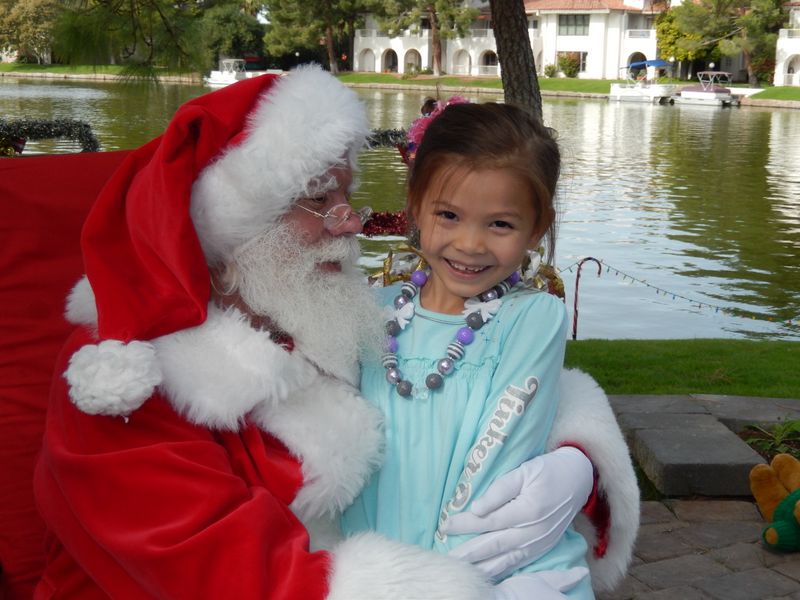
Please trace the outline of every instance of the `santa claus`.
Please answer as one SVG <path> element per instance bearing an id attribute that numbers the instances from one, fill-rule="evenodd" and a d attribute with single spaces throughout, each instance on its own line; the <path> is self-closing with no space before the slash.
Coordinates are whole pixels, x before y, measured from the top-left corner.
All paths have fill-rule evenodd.
<path id="1" fill-rule="evenodd" d="M 369 131 L 364 109 L 355 94 L 318 68 L 302 68 L 285 77 L 267 76 L 246 80 L 189 102 L 179 109 L 164 134 L 131 154 L 104 187 L 83 229 L 82 244 L 86 274 L 68 297 L 67 316 L 77 327 L 60 355 L 50 401 L 43 447 L 34 478 L 37 503 L 48 527 L 48 561 L 36 598 L 259 598 L 263 599 L 462 598 L 512 597 L 543 585 L 526 574 L 494 587 L 477 567 L 461 560 L 367 534 L 344 540 L 336 539 L 335 520 L 381 463 L 382 416 L 358 394 L 358 361 L 364 353 L 378 351 L 381 319 L 356 263 L 362 215 L 350 207 L 355 159 Z M 613 587 L 627 567 L 638 522 L 638 497 L 628 454 L 603 393 L 587 376 L 567 373 L 561 410 L 549 446 L 577 445 L 591 458 L 598 481 L 580 525 L 594 547 L 590 563 L 596 589 Z M 542 576 L 553 590 L 569 588 L 569 580 Z"/>

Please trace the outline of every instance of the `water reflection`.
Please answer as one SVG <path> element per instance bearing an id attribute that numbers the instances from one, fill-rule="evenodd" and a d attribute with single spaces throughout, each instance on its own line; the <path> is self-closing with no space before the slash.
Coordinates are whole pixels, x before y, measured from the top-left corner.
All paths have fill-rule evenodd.
<path id="1" fill-rule="evenodd" d="M 588 262 L 581 279 L 579 338 L 769 337 L 800 340 L 800 117 L 800 111 L 639 105 L 592 100 L 557 100 L 545 98 L 545 122 L 558 130 L 564 157 L 557 266 L 566 269 L 584 256 L 595 256 L 606 264 L 600 277 Z M 72 118 L 90 121 L 105 150 L 136 147 L 159 134 L 181 103 L 206 91 L 200 86 L 4 80 L 0 80 L 0 109 L 6 118 Z M 361 187 L 354 202 L 393 211 L 403 204 L 406 171 L 394 149 L 381 148 L 362 154 Z M 402 128 L 417 116 L 427 92 L 359 89 L 374 128 Z M 376 264 L 388 245 L 382 241 L 364 241 L 368 263 Z M 30 143 L 29 151 L 71 151 L 70 142 Z M 575 268 L 564 272 L 570 311 L 574 300 Z M 469 96 L 478 101 L 498 99 L 498 95 Z"/>

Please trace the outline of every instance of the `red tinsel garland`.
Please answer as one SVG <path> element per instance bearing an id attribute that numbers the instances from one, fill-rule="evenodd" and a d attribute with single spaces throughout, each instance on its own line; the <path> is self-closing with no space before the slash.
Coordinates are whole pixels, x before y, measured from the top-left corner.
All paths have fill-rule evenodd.
<path id="1" fill-rule="evenodd" d="M 408 232 L 408 222 L 407 217 L 404 211 L 392 212 L 388 211 L 374 212 L 370 218 L 363 226 L 362 234 L 368 237 L 380 235 L 390 235 L 405 236 Z"/>

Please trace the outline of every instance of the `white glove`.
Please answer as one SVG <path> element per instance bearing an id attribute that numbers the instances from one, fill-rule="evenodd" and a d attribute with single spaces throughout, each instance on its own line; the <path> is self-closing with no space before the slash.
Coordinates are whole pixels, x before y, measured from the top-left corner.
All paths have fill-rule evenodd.
<path id="1" fill-rule="evenodd" d="M 546 571 L 518 574 L 494 586 L 491 600 L 528 600 L 532 599 L 541 600 L 563 600 L 567 598 L 563 592 L 567 592 L 577 585 L 589 572 L 586 567 L 575 567 L 565 571 Z"/>
<path id="2" fill-rule="evenodd" d="M 553 548 L 586 502 L 594 486 L 593 467 L 591 461 L 577 448 L 565 446 L 530 460 L 494 481 L 481 497 L 472 502 L 469 510 L 452 516 L 444 523 L 443 532 L 450 535 L 484 533 L 450 550 L 450 555 L 469 561 L 485 572 L 489 577 L 498 578 L 534 561 Z"/>

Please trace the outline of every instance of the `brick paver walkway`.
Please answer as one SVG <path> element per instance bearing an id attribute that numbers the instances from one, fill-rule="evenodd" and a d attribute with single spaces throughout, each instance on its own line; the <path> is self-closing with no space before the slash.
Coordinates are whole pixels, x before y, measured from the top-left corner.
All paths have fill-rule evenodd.
<path id="1" fill-rule="evenodd" d="M 599 600 L 800 600 L 800 553 L 784 554 L 772 552 L 760 543 L 760 534 L 765 524 L 754 503 L 741 500 L 703 499 L 652 501 L 643 503 L 641 527 L 635 550 L 635 558 L 624 583 L 613 593 L 597 596 Z"/>

